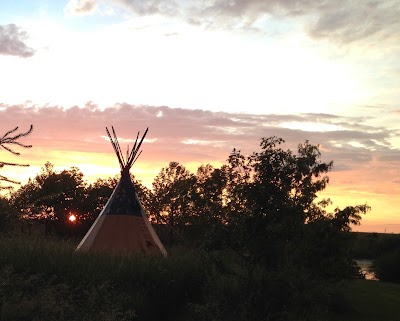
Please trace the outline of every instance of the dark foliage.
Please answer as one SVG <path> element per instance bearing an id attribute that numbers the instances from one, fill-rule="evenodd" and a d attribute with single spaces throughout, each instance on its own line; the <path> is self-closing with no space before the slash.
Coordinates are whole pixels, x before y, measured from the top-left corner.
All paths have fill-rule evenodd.
<path id="1" fill-rule="evenodd" d="M 308 143 L 300 144 L 296 155 L 290 150 L 282 150 L 283 140 L 275 137 L 261 140 L 261 151 L 246 157 L 235 149 L 229 157 L 228 164 L 222 168 L 226 180 L 222 220 L 216 220 L 212 230 L 221 232 L 210 235 L 213 241 L 231 249 L 247 264 L 249 277 L 254 269 L 261 266 L 271 271 L 281 271 L 290 270 L 294 265 L 299 273 L 309 273 L 316 277 L 351 277 L 354 273 L 354 264 L 351 256 L 348 232 L 353 224 L 359 224 L 362 214 L 367 212 L 369 208 L 365 205 L 351 206 L 341 209 L 337 208 L 330 214 L 326 209 L 331 203 L 329 199 L 316 203 L 317 194 L 325 188 L 328 182 L 327 173 L 332 169 L 332 163 L 321 163 L 319 148 Z"/>
<path id="2" fill-rule="evenodd" d="M 379 280 L 384 281 L 400 283 L 400 235 L 388 235 L 382 238 L 381 242 L 379 244 L 380 251 L 377 255 L 373 262 L 373 266 L 375 273 Z"/>
<path id="3" fill-rule="evenodd" d="M 152 221 L 159 224 L 158 230 L 168 230 L 170 234 L 161 238 L 170 244 L 183 245 L 197 256 L 202 267 L 201 273 L 193 273 L 194 278 L 181 279 L 177 277 L 167 284 L 159 280 L 156 272 L 144 287 L 144 298 L 162 306 L 165 312 L 178 300 L 182 300 L 191 320 L 309 320 L 323 314 L 329 306 L 331 292 L 335 281 L 358 274 L 352 258 L 350 230 L 352 225 L 360 224 L 361 216 L 369 210 L 367 204 L 330 209 L 332 204 L 330 200 L 317 200 L 318 193 L 324 190 L 329 181 L 328 174 L 334 164 L 322 162 L 319 147 L 306 142 L 299 145 L 296 152 L 282 149 L 284 141 L 276 137 L 261 139 L 261 150 L 249 156 L 242 155 L 240 151 L 234 150 L 229 156 L 227 163 L 220 168 L 204 165 L 199 168 L 196 175 L 191 173 L 181 164 L 174 162 L 163 168 L 153 182 L 153 190 L 149 190 L 134 180 L 139 196 Z M 90 185 L 84 182 L 82 173 L 76 168 L 56 173 L 50 164 L 46 164 L 41 173 L 15 193 L 11 199 L 13 206 L 22 210 L 24 217 L 51 220 L 60 236 L 71 235 L 85 231 L 92 222 L 105 204 L 119 178 L 100 180 Z M 157 310 L 151 309 L 145 313 L 149 320 L 162 317 Z M 71 225 L 67 220 L 69 213 L 77 214 L 80 223 Z M 135 280 L 130 286 L 141 287 Z M 164 267 L 159 267 L 162 275 Z"/>
<path id="4" fill-rule="evenodd" d="M 17 212 L 16 214 L 14 208 L 12 205 L 9 199 L 3 196 L 0 196 L 0 232 L 4 232 L 9 230 L 13 228 L 17 217 Z"/>

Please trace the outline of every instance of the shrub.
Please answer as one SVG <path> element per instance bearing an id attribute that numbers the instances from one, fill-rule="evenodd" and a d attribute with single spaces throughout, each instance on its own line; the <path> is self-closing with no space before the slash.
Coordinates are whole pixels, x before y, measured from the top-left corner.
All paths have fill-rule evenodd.
<path id="1" fill-rule="evenodd" d="M 400 248 L 393 251 L 388 251 L 381 255 L 374 261 L 373 268 L 377 277 L 382 281 L 396 282 L 400 284 Z"/>

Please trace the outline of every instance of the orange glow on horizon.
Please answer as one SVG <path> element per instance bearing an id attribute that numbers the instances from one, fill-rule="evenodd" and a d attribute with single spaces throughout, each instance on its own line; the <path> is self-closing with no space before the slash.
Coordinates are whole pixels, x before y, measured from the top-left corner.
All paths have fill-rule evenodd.
<path id="1" fill-rule="evenodd" d="M 400 233 L 400 200 L 397 195 L 400 189 L 398 184 L 381 184 L 378 178 L 371 175 L 368 185 L 361 179 L 365 173 L 359 170 L 351 172 L 343 171 L 334 171 L 328 174 L 330 181 L 325 191 L 319 194 L 320 198 L 331 198 L 333 205 L 329 210 L 334 210 L 335 206 L 342 207 L 366 204 L 371 206 L 371 211 L 362 216 L 361 225 L 353 228 L 354 231 L 372 231 L 384 233 Z M 103 153 L 50 150 L 43 148 L 38 148 L 30 150 L 19 158 L 9 154 L 2 154 L 2 161 L 30 164 L 30 167 L 4 167 L 1 171 L 2 175 L 20 181 L 22 185 L 26 184 L 29 178 L 34 179 L 46 162 L 50 161 L 54 166 L 55 171 L 59 172 L 72 166 L 78 167 L 84 175 L 84 181 L 91 183 L 100 177 L 105 179 L 118 175 L 120 171 L 115 154 L 111 151 Z M 152 182 L 163 167 L 167 167 L 171 157 L 167 156 L 153 155 L 149 154 L 140 158 L 130 171 L 147 188 L 152 189 Z M 203 161 L 199 159 L 194 160 L 186 159 L 182 160 L 177 157 L 176 161 L 183 165 L 192 173 L 196 174 L 197 169 L 200 165 L 210 163 L 216 168 L 224 164 L 220 161 Z M 75 215 L 75 220 L 68 219 L 70 223 L 74 223 L 78 219 Z M 14 185 L 14 190 L 18 189 L 20 185 Z"/>

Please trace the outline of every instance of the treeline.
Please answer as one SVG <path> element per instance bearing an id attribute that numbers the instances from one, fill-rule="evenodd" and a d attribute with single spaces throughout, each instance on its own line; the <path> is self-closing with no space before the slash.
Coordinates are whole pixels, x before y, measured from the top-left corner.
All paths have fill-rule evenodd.
<path id="1" fill-rule="evenodd" d="M 347 235 L 351 224 L 359 224 L 361 215 L 370 209 L 365 205 L 349 206 L 343 209 L 336 208 L 332 213 L 326 210 L 331 203 L 329 198 L 316 203 L 317 194 L 325 188 L 329 180 L 327 174 L 334 164 L 322 162 L 319 147 L 306 142 L 298 145 L 297 153 L 282 148 L 283 139 L 275 137 L 261 139 L 261 150 L 247 156 L 234 149 L 224 165 L 217 169 L 209 165 L 201 165 L 195 174 L 191 173 L 181 164 L 173 161 L 154 178 L 152 191 L 132 177 L 140 198 L 152 221 L 168 228 L 170 232 L 167 243 L 174 243 L 174 233 L 197 227 L 201 232 L 197 246 L 207 250 L 229 249 L 248 264 L 250 273 L 258 266 L 280 269 L 291 265 L 307 269 L 324 276 L 342 276 L 354 273 L 353 261 L 350 256 Z M 77 217 L 83 232 L 88 228 L 104 206 L 119 178 L 99 179 L 91 185 L 84 181 L 82 172 L 77 168 L 56 172 L 50 163 L 46 163 L 39 174 L 8 197 L 0 200 L 1 223 L 3 227 L 17 218 L 44 220 L 51 223 L 57 233 L 62 235 L 71 230 L 71 224 L 67 219 L 72 212 Z"/>
<path id="2" fill-rule="evenodd" d="M 0 298 L 2 319 L 17 320 L 35 319 L 58 320 L 98 319 L 103 320 L 153 320 L 162 318 L 166 320 L 327 320 L 331 311 L 341 312 L 351 310 L 350 304 L 341 294 L 344 278 L 353 278 L 359 274 L 353 258 L 356 253 L 375 253 L 375 266 L 379 279 L 397 281 L 400 254 L 398 238 L 379 243 L 375 235 L 354 242 L 354 233 L 349 233 L 352 225 L 360 224 L 361 218 L 370 208 L 364 204 L 330 210 L 330 199 L 317 200 L 318 194 L 326 188 L 333 162 L 322 162 L 319 147 L 306 142 L 299 145 L 296 151 L 282 149 L 283 140 L 275 137 L 261 139 L 259 150 L 247 156 L 236 149 L 229 155 L 225 164 L 218 168 L 204 164 L 193 174 L 181 164 L 171 161 L 154 179 L 151 190 L 132 177 L 138 194 L 148 214 L 169 250 L 169 258 L 133 256 L 128 259 L 72 253 L 77 244 L 67 236 L 83 236 L 103 208 L 120 177 L 100 179 L 90 184 L 85 181 L 82 172 L 76 167 L 56 172 L 52 164 L 46 163 L 39 173 L 16 191 L 0 197 Z M 58 238 L 3 237 L 19 228 L 21 222 L 36 222 L 46 226 L 46 231 L 69 241 L 65 244 Z M 15 128 L 0 139 L 1 147 L 29 134 L 31 130 L 15 135 Z M 0 181 L 13 183 L 13 180 L 0 176 Z M 78 219 L 73 223 L 68 220 L 72 213 Z"/>
<path id="3" fill-rule="evenodd" d="M 143 286 L 143 292 L 152 294 L 146 300 L 152 301 L 152 296 L 158 297 L 158 289 L 165 289 L 164 297 L 175 297 L 177 292 L 182 299 L 180 305 L 198 315 L 194 320 L 317 320 L 340 301 L 334 299 L 339 279 L 354 277 L 358 272 L 352 257 L 350 231 L 351 225 L 360 223 L 361 215 L 370 209 L 365 205 L 350 206 L 329 211 L 330 199 L 316 201 L 318 193 L 325 189 L 329 180 L 327 175 L 333 166 L 332 162 L 322 162 L 319 147 L 306 142 L 299 145 L 296 151 L 282 149 L 283 140 L 275 137 L 261 139 L 260 150 L 247 156 L 234 149 L 225 164 L 218 168 L 207 165 L 200 166 L 195 174 L 176 162 L 169 163 L 154 179 L 152 190 L 148 189 L 132 177 L 141 200 L 156 228 L 169 231 L 165 240 L 170 252 L 169 260 L 163 260 L 155 267 L 163 277 L 150 277 Z M 78 167 L 56 172 L 51 164 L 47 163 L 38 175 L 9 196 L 0 199 L 0 226 L 5 230 L 19 220 L 39 220 L 53 224 L 56 234 L 65 235 L 80 225 L 67 222 L 70 212 L 77 216 L 82 228 L 81 233 L 85 231 L 104 206 L 119 178 L 100 179 L 91 184 L 86 183 Z M 173 254 L 178 247 L 187 255 L 196 257 L 202 267 L 193 272 L 185 262 L 169 270 L 164 266 L 181 256 Z M 4 263 L 14 260 L 14 268 L 21 261 L 17 250 L 13 250 Z M 38 271 L 47 267 L 43 260 L 38 260 Z M 65 264 L 50 264 L 56 271 Z M 133 283 L 129 291 L 137 289 L 139 284 Z M 32 249 L 28 245 L 27 250 L 32 259 Z M 179 278 L 182 273 L 191 280 Z M 185 247 L 172 246 L 184 242 Z M 166 271 L 174 272 L 174 279 Z M 49 251 L 49 260 L 54 261 Z M 134 269 L 125 275 L 132 275 Z M 138 262 L 145 264 L 139 257 Z"/>

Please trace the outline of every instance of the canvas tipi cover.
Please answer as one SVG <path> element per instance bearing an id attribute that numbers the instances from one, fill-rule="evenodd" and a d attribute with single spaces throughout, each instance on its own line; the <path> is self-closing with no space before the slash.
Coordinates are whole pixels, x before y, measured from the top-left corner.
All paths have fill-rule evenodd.
<path id="1" fill-rule="evenodd" d="M 128 150 L 126 160 L 123 156 L 114 130 L 112 127 L 113 137 L 107 129 L 108 135 L 116 153 L 121 166 L 121 179 L 117 185 L 104 208 L 78 246 L 76 251 L 89 251 L 104 252 L 114 254 L 128 254 L 136 252 L 150 253 L 161 252 L 165 257 L 167 253 L 150 223 L 146 214 L 140 202 L 133 183 L 130 177 L 129 170 L 140 154 L 138 154 L 139 149 L 148 129 L 146 131 L 138 144 L 138 135 L 134 146 L 130 152 Z"/>

